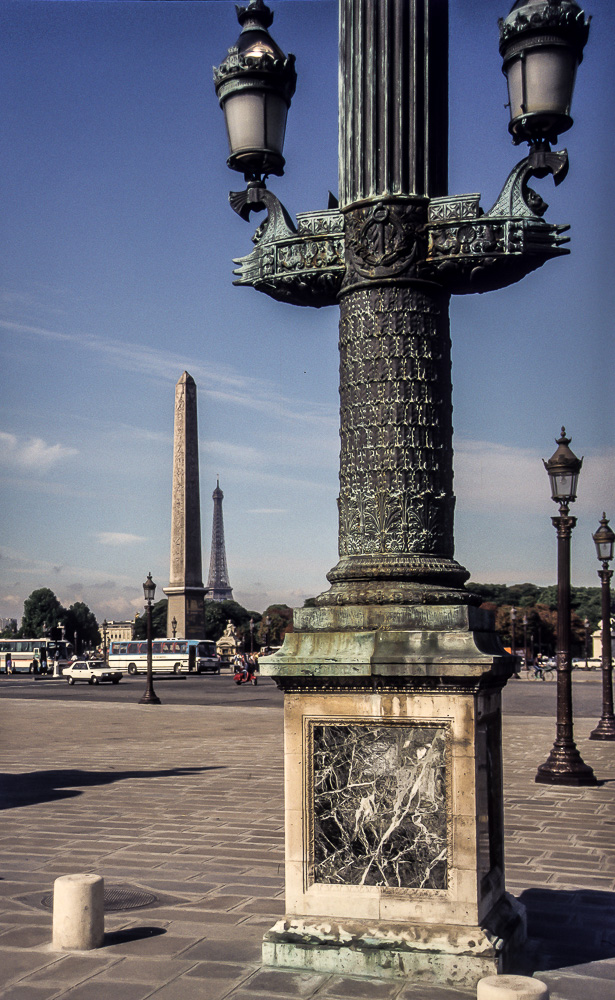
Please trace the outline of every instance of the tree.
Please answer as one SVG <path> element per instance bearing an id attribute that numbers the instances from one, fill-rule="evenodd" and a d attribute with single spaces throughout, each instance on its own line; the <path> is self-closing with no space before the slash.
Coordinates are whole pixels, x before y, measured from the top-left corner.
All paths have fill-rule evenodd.
<path id="1" fill-rule="evenodd" d="M 63 621 L 65 626 L 66 638 L 70 641 L 74 641 L 75 633 L 77 637 L 77 645 L 81 651 L 86 646 L 98 646 L 101 641 L 101 635 L 96 618 L 87 605 L 82 602 L 76 602 L 65 611 Z"/>
<path id="2" fill-rule="evenodd" d="M 256 631 L 256 638 L 261 645 L 281 645 L 285 634 L 293 631 L 293 611 L 287 604 L 274 604 L 267 608 Z"/>
<path id="3" fill-rule="evenodd" d="M 24 611 L 18 635 L 22 637 L 33 638 L 42 637 L 46 634 L 51 635 L 53 630 L 62 622 L 65 610 L 53 592 L 48 588 L 41 588 L 32 592 L 24 603 Z"/>
<path id="4" fill-rule="evenodd" d="M 167 638 L 167 614 L 168 602 L 165 597 L 154 604 L 152 608 L 152 638 Z M 136 619 L 134 631 L 134 638 L 140 640 L 145 640 L 147 636 L 147 612 L 145 611 Z"/>

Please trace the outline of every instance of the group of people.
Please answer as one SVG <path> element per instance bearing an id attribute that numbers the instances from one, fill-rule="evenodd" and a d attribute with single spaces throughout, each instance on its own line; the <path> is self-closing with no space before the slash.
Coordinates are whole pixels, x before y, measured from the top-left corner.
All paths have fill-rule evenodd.
<path id="1" fill-rule="evenodd" d="M 258 672 L 258 657 L 254 654 L 247 654 L 237 652 L 233 658 L 233 664 L 236 681 L 239 674 L 240 680 L 256 682 L 256 675 Z"/>

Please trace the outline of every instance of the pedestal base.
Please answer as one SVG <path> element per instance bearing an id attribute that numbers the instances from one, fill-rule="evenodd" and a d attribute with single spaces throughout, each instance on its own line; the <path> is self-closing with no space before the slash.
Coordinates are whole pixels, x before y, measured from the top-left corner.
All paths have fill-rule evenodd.
<path id="1" fill-rule="evenodd" d="M 515 954 L 521 951 L 526 937 L 525 909 L 507 893 L 480 925 L 390 923 L 359 920 L 339 920 L 323 917 L 288 917 L 280 921 L 263 937 L 263 964 L 341 975 L 359 975 L 385 979 L 408 978 L 432 983 L 472 987 L 483 977 L 507 971 Z"/>
<path id="2" fill-rule="evenodd" d="M 474 986 L 482 977 L 505 971 L 510 956 L 526 936 L 522 911 L 504 891 L 501 741 L 501 690 L 514 665 L 499 643 L 488 614 L 469 605 L 448 606 L 354 606 L 307 608 L 294 612 L 295 632 L 286 636 L 283 648 L 260 666 L 285 691 L 286 916 L 264 937 L 263 956 L 265 963 L 327 972 L 389 977 L 419 976 L 434 982 Z"/>

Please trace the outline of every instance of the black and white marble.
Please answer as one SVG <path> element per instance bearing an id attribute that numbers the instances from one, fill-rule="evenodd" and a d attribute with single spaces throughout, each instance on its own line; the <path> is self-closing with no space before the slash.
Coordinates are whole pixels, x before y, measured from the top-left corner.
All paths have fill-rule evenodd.
<path id="1" fill-rule="evenodd" d="M 312 728 L 313 752 L 313 857 L 312 876 L 314 882 L 429 889 L 447 888 L 446 757 L 446 728 L 441 726 L 419 726 L 395 724 L 315 724 Z"/>

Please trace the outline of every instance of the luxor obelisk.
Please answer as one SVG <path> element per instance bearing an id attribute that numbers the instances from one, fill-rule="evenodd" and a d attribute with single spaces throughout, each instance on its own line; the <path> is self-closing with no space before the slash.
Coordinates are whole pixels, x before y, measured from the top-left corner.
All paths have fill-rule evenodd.
<path id="1" fill-rule="evenodd" d="M 204 606 L 205 589 L 202 577 L 200 504 L 198 449 L 197 396 L 195 380 L 185 371 L 177 382 L 175 393 L 174 443 L 170 567 L 170 583 L 163 591 L 168 596 L 167 635 L 172 635 L 171 621 L 176 620 L 176 637 L 202 639 L 205 633 Z"/>

